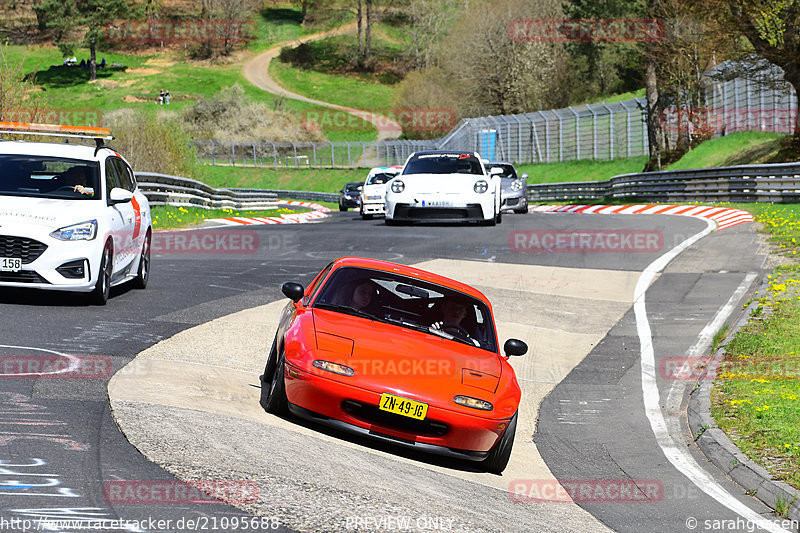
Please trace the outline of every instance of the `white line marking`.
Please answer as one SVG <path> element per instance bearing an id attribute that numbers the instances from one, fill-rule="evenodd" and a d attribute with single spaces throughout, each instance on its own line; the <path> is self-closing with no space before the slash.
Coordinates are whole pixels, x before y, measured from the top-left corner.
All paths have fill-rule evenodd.
<path id="1" fill-rule="evenodd" d="M 50 372 L 26 373 L 19 373 L 9 374 L 15 377 L 26 376 L 37 376 L 54 375 L 73 371 L 77 371 L 80 365 L 80 359 L 76 356 L 64 354 L 56 351 L 42 348 L 8 345 L 0 345 L 1 348 L 21 349 L 31 351 L 41 351 L 50 353 L 69 359 L 69 365 L 67 368 Z"/>
<path id="2" fill-rule="evenodd" d="M 686 249 L 702 238 L 715 230 L 715 222 L 706 218 L 708 225 L 704 230 L 687 239 L 651 263 L 642 273 L 636 285 L 634 296 L 634 309 L 641 350 L 641 370 L 643 397 L 646 413 L 657 442 L 672 465 L 704 492 L 718 502 L 762 529 L 776 533 L 783 533 L 787 531 L 754 511 L 739 501 L 721 486 L 704 470 L 700 467 L 684 446 L 678 446 L 670 435 L 665 418 L 660 406 L 660 396 L 656 380 L 654 348 L 652 342 L 652 335 L 645 305 L 645 293 L 655 276 L 665 268 L 669 262 Z"/>

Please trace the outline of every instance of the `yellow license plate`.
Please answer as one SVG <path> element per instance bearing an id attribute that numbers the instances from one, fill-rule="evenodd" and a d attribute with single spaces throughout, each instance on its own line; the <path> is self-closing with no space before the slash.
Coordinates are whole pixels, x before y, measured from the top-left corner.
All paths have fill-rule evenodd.
<path id="1" fill-rule="evenodd" d="M 416 419 L 423 420 L 426 416 L 428 405 L 423 403 L 386 393 L 382 393 L 379 408 L 384 411 L 390 412 Z"/>

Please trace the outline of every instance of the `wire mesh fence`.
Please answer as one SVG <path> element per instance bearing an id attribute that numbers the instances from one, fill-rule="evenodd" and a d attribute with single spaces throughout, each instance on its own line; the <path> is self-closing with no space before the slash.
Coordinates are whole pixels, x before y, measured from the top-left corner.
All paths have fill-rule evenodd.
<path id="1" fill-rule="evenodd" d="M 645 98 L 635 98 L 616 102 L 591 104 L 522 114 L 461 119 L 449 133 L 440 139 L 420 141 L 405 140 L 362 142 L 333 142 L 301 143 L 194 141 L 200 160 L 215 165 L 237 165 L 275 168 L 367 168 L 381 166 L 402 165 L 411 153 L 422 150 L 454 150 L 479 153 L 486 159 L 508 161 L 519 164 L 560 162 L 585 159 L 608 160 L 648 155 Z M 759 80 L 740 78 L 710 83 L 704 91 L 701 104 L 691 109 L 670 107 L 660 117 L 667 147 L 674 146 L 680 135 L 718 136 L 740 131 L 793 132 L 798 110 L 797 98 L 792 87 L 781 80 L 779 72 L 771 70 Z"/>

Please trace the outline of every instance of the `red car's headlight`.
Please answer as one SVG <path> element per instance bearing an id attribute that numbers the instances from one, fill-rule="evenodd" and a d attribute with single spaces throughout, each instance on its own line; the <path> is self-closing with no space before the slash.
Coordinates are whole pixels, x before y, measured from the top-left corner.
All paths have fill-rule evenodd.
<path id="1" fill-rule="evenodd" d="M 493 410 L 493 405 L 489 402 L 475 398 L 461 395 L 454 396 L 454 402 L 460 405 L 476 409 L 489 411 Z"/>
<path id="2" fill-rule="evenodd" d="M 315 360 L 312 364 L 316 368 L 337 374 L 347 376 L 353 376 L 355 372 L 353 369 L 344 365 L 322 360 Z"/>

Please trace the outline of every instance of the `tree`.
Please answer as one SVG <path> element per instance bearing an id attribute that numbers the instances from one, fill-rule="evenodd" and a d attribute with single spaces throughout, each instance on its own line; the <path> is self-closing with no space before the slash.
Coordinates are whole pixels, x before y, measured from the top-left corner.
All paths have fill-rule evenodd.
<path id="1" fill-rule="evenodd" d="M 559 0 L 543 0 L 535 3 L 524 0 L 494 0 L 490 2 L 469 2 L 450 27 L 441 45 L 438 62 L 456 88 L 461 111 L 468 116 L 509 114 L 566 106 L 567 84 L 565 66 L 568 59 L 562 42 L 534 42 L 524 39 L 513 39 L 509 31 L 510 22 L 516 19 L 564 18 Z M 452 101 L 446 105 L 452 107 Z"/>
<path id="2" fill-rule="evenodd" d="M 720 27 L 725 33 L 716 33 L 717 37 L 728 35 L 736 37 L 744 37 L 752 48 L 740 50 L 743 55 L 753 51 L 760 56 L 783 70 L 783 77 L 794 89 L 796 94 L 800 95 L 800 36 L 797 31 L 800 26 L 800 0 L 761 0 L 755 2 L 751 0 L 713 0 L 707 5 L 713 20 L 719 21 Z M 796 114 L 794 120 L 794 143 L 800 143 L 800 114 Z"/>
<path id="3" fill-rule="evenodd" d="M 412 0 L 407 8 L 410 23 L 408 29 L 411 39 L 411 49 L 414 65 L 417 69 L 433 67 L 437 53 L 437 47 L 449 24 L 454 19 L 458 8 L 462 5 L 460 0 Z"/>
<path id="4" fill-rule="evenodd" d="M 90 50 L 89 68 L 90 72 L 90 80 L 96 80 L 96 51 L 103 41 L 104 26 L 113 20 L 124 18 L 131 13 L 125 0 L 44 0 L 34 8 L 46 14 L 46 26 L 55 30 L 57 38 L 56 43 L 64 56 L 74 55 L 74 50 L 81 44 Z M 74 32 L 82 32 L 82 38 L 81 42 L 66 40 Z"/>

